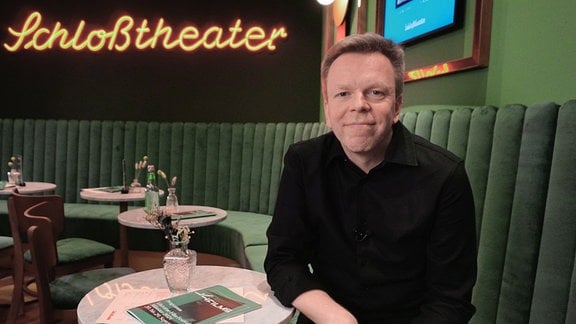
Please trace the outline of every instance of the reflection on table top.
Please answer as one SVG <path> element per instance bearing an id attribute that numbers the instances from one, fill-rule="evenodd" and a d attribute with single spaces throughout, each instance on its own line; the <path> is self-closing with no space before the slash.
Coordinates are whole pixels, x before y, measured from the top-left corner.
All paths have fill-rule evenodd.
<path id="1" fill-rule="evenodd" d="M 179 213 L 184 214 L 179 224 L 184 225 L 194 228 L 211 225 L 215 224 L 223 220 L 227 217 L 227 211 L 214 207 L 195 205 L 180 205 L 178 209 Z M 119 223 L 129 227 L 145 229 L 156 229 L 158 228 L 146 220 L 146 213 L 144 208 L 136 208 L 120 213 L 118 217 Z M 186 212 L 203 211 L 214 214 L 215 215 L 193 218 L 186 218 Z"/>
<path id="2" fill-rule="evenodd" d="M 248 298 L 262 305 L 262 308 L 245 314 L 245 323 L 288 323 L 294 309 L 283 307 L 273 295 L 268 284 L 264 273 L 239 268 L 216 266 L 196 266 L 192 286 L 194 290 L 216 285 L 221 285 L 231 288 L 243 288 L 243 295 Z M 120 289 L 167 289 L 166 283 L 162 269 L 153 269 L 132 274 L 105 283 L 95 288 L 82 299 L 77 309 L 79 323 L 95 323 L 97 319 L 117 295 Z"/>
<path id="3" fill-rule="evenodd" d="M 56 184 L 52 183 L 44 182 L 36 182 L 28 181 L 30 182 L 25 182 L 25 186 L 18 186 L 7 184 L 4 188 L 0 190 L 0 195 L 11 195 L 14 189 L 18 189 L 19 193 L 24 194 L 35 194 L 48 192 L 56 190 Z"/>
<path id="4" fill-rule="evenodd" d="M 100 187 L 98 188 L 85 188 L 80 191 L 80 195 L 83 199 L 96 201 L 107 202 L 118 202 L 139 201 L 144 200 L 144 192 L 132 192 L 124 194 L 119 191 L 115 191 L 111 192 L 106 190 L 112 187 Z"/>

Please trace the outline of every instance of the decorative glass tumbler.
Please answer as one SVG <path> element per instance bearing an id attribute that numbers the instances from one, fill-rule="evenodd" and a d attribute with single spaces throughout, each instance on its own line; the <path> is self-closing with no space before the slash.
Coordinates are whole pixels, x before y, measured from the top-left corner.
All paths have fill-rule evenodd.
<path id="1" fill-rule="evenodd" d="M 191 285 L 193 273 L 197 263 L 197 255 L 196 251 L 187 248 L 188 242 L 176 241 L 178 242 L 171 242 L 171 250 L 164 255 L 163 262 L 164 274 L 170 291 L 173 295 L 177 295 L 185 293 L 189 291 Z"/>

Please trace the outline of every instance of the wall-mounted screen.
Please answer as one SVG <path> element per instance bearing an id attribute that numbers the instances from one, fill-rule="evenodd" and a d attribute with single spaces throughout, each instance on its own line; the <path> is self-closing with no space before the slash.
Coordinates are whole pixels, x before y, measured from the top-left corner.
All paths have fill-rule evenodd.
<path id="1" fill-rule="evenodd" d="M 385 37 L 405 45 L 410 45 L 427 38 L 460 28 L 462 26 L 464 11 L 464 0 L 382 0 L 384 3 L 383 10 L 379 14 L 383 15 L 383 28 L 382 33 Z"/>

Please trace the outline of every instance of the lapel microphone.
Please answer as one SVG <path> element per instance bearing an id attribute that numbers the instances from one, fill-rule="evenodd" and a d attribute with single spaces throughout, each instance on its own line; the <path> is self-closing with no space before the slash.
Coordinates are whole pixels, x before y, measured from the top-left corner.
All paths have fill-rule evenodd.
<path id="1" fill-rule="evenodd" d="M 368 230 L 363 227 L 361 227 L 357 226 L 353 228 L 354 239 L 358 242 L 362 242 L 363 241 L 371 234 L 369 230 Z"/>

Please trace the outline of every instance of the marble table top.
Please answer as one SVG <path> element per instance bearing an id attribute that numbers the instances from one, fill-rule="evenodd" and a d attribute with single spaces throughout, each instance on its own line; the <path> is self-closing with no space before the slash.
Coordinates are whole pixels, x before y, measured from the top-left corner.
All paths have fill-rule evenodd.
<path id="1" fill-rule="evenodd" d="M 178 208 L 178 212 L 182 214 L 183 219 L 180 220 L 180 225 L 185 225 L 191 228 L 194 228 L 211 225 L 215 224 L 223 220 L 227 217 L 227 212 L 221 209 L 207 206 L 191 205 L 180 205 Z M 158 228 L 146 220 L 146 213 L 144 208 L 136 208 L 120 213 L 118 217 L 119 223 L 125 226 L 143 229 L 158 229 Z M 190 218 L 186 219 L 186 211 L 192 212 L 195 211 L 202 211 L 215 214 L 212 216 L 206 216 L 195 218 Z"/>
<path id="2" fill-rule="evenodd" d="M 266 274 L 246 269 L 218 266 L 197 266 L 194 273 L 192 286 L 192 290 L 200 289 L 215 285 L 222 285 L 234 290 L 240 288 L 244 296 L 262 305 L 259 309 L 244 314 L 242 323 L 288 323 L 292 317 L 293 309 L 282 306 L 274 296 L 266 280 Z M 97 320 L 113 301 L 122 289 L 150 289 L 152 294 L 154 289 L 168 289 L 162 268 L 134 273 L 105 283 L 97 287 L 84 296 L 77 309 L 78 322 L 82 324 L 90 324 L 97 323 Z M 239 323 L 227 321 L 225 323 Z M 124 322 L 130 322 L 131 318 Z"/>
<path id="3" fill-rule="evenodd" d="M 136 192 L 130 192 L 124 194 L 118 191 L 110 192 L 106 191 L 105 188 L 85 188 L 80 191 L 80 195 L 82 199 L 89 200 L 105 202 L 118 202 L 139 201 L 144 200 L 145 196 L 144 191 Z"/>
<path id="4" fill-rule="evenodd" d="M 0 195 L 11 195 L 14 189 L 18 189 L 19 193 L 24 194 L 35 194 L 48 192 L 56 190 L 56 184 L 52 183 L 44 182 L 36 182 L 28 181 L 30 182 L 25 182 L 25 186 L 16 186 L 12 184 L 7 184 L 4 188 L 0 190 Z"/>

